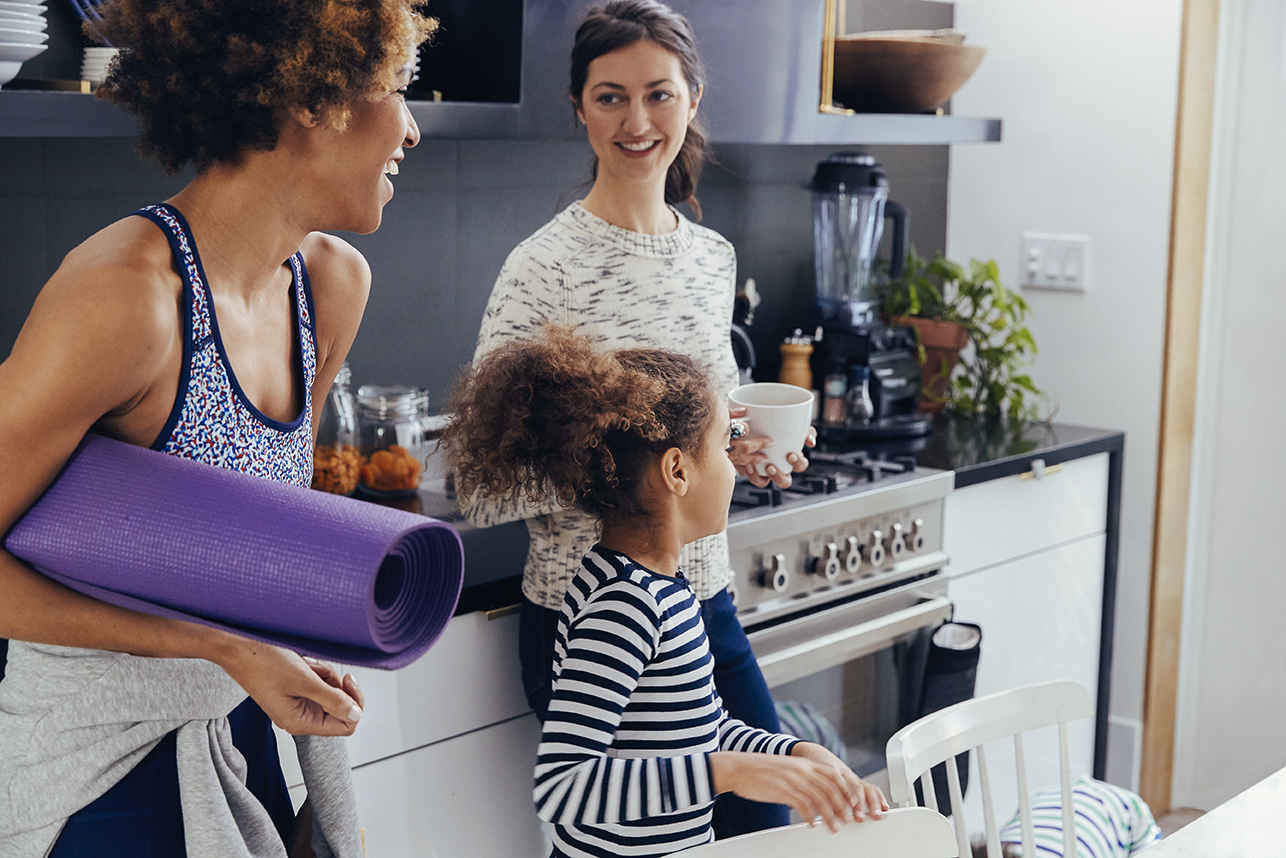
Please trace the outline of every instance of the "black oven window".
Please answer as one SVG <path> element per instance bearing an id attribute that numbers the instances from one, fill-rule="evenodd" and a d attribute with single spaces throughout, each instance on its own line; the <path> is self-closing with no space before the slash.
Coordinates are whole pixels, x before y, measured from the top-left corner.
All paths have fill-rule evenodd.
<path id="1" fill-rule="evenodd" d="M 825 745 L 848 763 L 858 775 L 865 778 L 875 775 L 878 782 L 885 767 L 885 748 L 888 740 L 897 730 L 914 720 L 922 692 L 925 662 L 931 630 L 924 629 L 907 636 L 879 651 L 777 686 L 772 689 L 784 731 Z"/>

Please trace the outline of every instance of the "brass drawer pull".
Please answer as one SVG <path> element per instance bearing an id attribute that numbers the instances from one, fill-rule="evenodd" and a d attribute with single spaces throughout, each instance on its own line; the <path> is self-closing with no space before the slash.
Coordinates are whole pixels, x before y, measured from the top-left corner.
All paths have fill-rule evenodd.
<path id="1" fill-rule="evenodd" d="M 520 603 L 510 605 L 488 610 L 484 613 L 488 621 L 494 620 L 513 615 L 518 613 L 520 609 Z"/>
<path id="2" fill-rule="evenodd" d="M 1047 467 L 1042 459 L 1036 459 L 1031 462 L 1031 470 L 1020 475 L 1020 479 L 1024 480 L 1039 479 L 1046 475 L 1056 473 L 1063 470 L 1063 464 L 1055 464 Z"/>

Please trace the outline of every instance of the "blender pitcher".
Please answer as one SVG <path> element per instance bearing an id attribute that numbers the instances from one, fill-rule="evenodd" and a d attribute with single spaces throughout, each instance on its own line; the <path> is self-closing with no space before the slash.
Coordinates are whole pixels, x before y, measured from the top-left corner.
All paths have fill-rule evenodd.
<path id="1" fill-rule="evenodd" d="M 862 325 L 874 321 L 878 306 L 878 298 L 872 280 L 872 269 L 882 236 L 885 217 L 893 220 L 893 244 L 889 272 L 891 279 L 900 276 L 904 267 L 908 218 L 906 209 L 888 199 L 888 183 L 882 167 L 871 156 L 851 153 L 836 153 L 818 164 L 811 182 L 816 281 L 816 301 L 823 320 L 849 325 Z"/>

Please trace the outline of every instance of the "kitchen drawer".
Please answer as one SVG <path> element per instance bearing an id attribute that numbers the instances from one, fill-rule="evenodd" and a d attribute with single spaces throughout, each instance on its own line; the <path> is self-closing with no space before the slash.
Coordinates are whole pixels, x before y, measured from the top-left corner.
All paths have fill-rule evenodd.
<path id="1" fill-rule="evenodd" d="M 947 573 L 954 577 L 1106 530 L 1109 454 L 1102 453 L 1064 462 L 1060 468 L 1039 478 L 1025 479 L 1017 475 L 984 482 L 953 491 L 945 500 L 943 548 L 952 557 Z"/>
<path id="2" fill-rule="evenodd" d="M 488 620 L 485 611 L 454 616 L 437 642 L 424 657 L 404 668 L 393 672 L 364 668 L 349 668 L 367 696 L 363 719 L 348 743 L 353 766 L 385 757 L 505 720 L 530 711 L 522 690 L 518 661 L 518 614 Z"/>
<path id="3" fill-rule="evenodd" d="M 532 796 L 535 752 L 540 738 L 540 726 L 533 712 L 522 717 L 396 757 L 358 767 L 353 773 L 359 819 L 365 830 L 366 858 L 544 858 L 550 850 L 534 808 Z"/>

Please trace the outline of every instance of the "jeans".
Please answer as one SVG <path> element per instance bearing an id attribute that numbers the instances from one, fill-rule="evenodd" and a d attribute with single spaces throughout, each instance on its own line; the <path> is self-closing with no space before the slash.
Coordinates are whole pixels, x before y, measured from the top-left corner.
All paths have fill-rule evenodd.
<path id="1" fill-rule="evenodd" d="M 168 733 L 124 778 L 88 806 L 71 815 L 49 854 L 49 858 L 181 858 L 186 855 L 176 758 L 176 733 Z M 268 811 L 285 843 L 294 826 L 294 813 L 280 765 L 275 737 L 268 716 L 249 698 L 228 715 L 234 744 L 247 760 L 247 786 Z"/>
<path id="2" fill-rule="evenodd" d="M 727 590 L 701 603 L 702 616 L 714 663 L 714 682 L 729 715 L 753 726 L 773 732 L 780 730 L 774 703 L 745 634 L 735 615 L 735 607 Z M 552 695 L 552 672 L 555 642 L 560 612 L 541 607 L 524 598 L 520 609 L 519 654 L 525 694 L 537 716 L 543 723 Z M 789 824 L 789 809 L 783 805 L 754 802 L 725 792 L 716 799 L 714 811 L 714 833 L 718 839 Z"/>

